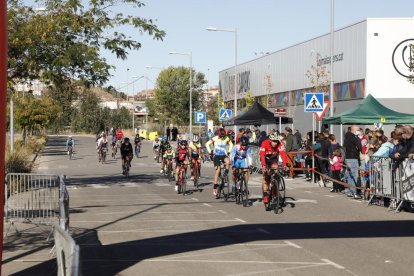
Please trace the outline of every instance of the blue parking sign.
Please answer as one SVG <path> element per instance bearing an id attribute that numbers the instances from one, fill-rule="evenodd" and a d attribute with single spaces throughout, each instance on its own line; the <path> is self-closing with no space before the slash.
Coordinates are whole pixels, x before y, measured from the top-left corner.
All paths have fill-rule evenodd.
<path id="1" fill-rule="evenodd" d="M 195 112 L 195 123 L 206 123 L 206 112 Z"/>

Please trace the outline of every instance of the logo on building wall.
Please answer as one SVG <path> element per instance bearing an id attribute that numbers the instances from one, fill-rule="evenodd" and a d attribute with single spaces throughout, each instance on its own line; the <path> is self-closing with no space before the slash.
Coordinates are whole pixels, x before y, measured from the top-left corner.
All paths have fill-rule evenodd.
<path id="1" fill-rule="evenodd" d="M 227 72 L 225 72 L 222 86 L 222 90 L 224 101 L 226 101 L 230 99 L 234 99 L 234 95 L 235 87 L 234 89 L 235 79 L 235 75 L 232 75 Z M 238 95 L 243 94 L 249 91 L 250 91 L 250 71 L 244 71 L 238 73 L 238 80 L 237 78 L 238 85 L 238 89 L 237 93 Z M 240 99 L 240 97 L 237 98 Z"/>
<path id="2" fill-rule="evenodd" d="M 414 39 L 406 39 L 398 44 L 395 48 L 393 52 L 392 58 L 392 62 L 395 69 L 400 75 L 406 78 L 413 78 L 414 72 Z"/>

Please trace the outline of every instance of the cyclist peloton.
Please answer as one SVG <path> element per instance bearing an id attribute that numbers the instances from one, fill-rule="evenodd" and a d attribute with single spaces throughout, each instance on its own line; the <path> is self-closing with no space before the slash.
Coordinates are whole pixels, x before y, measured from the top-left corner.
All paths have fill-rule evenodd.
<path id="1" fill-rule="evenodd" d="M 228 175 L 230 161 L 227 155 L 230 153 L 233 147 L 233 144 L 230 139 L 226 136 L 226 132 L 224 128 L 220 128 L 217 133 L 218 135 L 214 137 L 206 143 L 206 147 L 209 154 L 211 154 L 210 144 L 214 144 L 214 151 L 213 149 L 214 158 L 213 160 L 215 168 L 214 185 L 213 190 L 213 194 L 216 195 L 217 193 L 218 181 L 218 177 L 220 173 L 220 163 L 222 160 L 225 164 L 225 169 L 224 176 Z M 229 147 L 227 150 L 227 146 Z"/>
<path id="2" fill-rule="evenodd" d="M 74 150 L 75 142 L 72 136 L 70 136 L 72 135 L 68 136 L 68 138 L 66 142 L 67 153 L 69 156 L 69 148 L 72 147 L 72 151 Z"/>
<path id="3" fill-rule="evenodd" d="M 158 159 L 157 158 L 157 151 L 159 150 L 160 146 L 160 142 L 158 137 L 157 136 L 154 140 L 153 145 L 154 156 L 154 160 Z"/>
<path id="4" fill-rule="evenodd" d="M 194 179 L 193 169 L 195 162 L 198 162 L 198 177 L 200 177 L 201 167 L 201 163 L 199 159 L 199 158 L 202 153 L 202 149 L 201 144 L 199 141 L 199 136 L 197 135 L 193 135 L 192 141 L 189 146 L 189 150 L 191 158 L 191 168 L 190 166 L 191 174 L 191 180 L 195 180 Z"/>
<path id="5" fill-rule="evenodd" d="M 243 136 L 241 136 L 238 141 L 240 142 L 232 148 L 234 149 L 232 150 L 230 155 L 230 159 L 233 169 L 233 185 L 232 189 L 234 193 L 234 191 L 236 187 L 236 177 L 235 172 L 236 172 L 235 168 L 240 169 L 242 169 L 243 173 L 246 183 L 248 183 L 249 177 L 249 168 L 252 163 L 252 154 L 251 149 L 249 146 L 249 141 L 247 137 Z"/>
<path id="6" fill-rule="evenodd" d="M 163 156 L 163 162 L 161 164 L 161 170 L 160 172 L 161 174 L 164 173 L 164 169 L 166 169 L 167 163 L 167 161 L 172 161 L 175 157 L 175 153 L 170 144 L 169 143 L 166 147 L 166 150 Z"/>
<path id="7" fill-rule="evenodd" d="M 272 168 L 273 169 L 277 169 L 278 167 L 280 147 L 282 146 L 281 142 L 282 138 L 280 135 L 279 137 L 275 131 L 274 133 L 270 134 L 268 139 L 264 140 L 261 145 L 260 150 L 260 158 L 262 166 L 263 178 L 263 183 L 262 187 L 263 195 L 263 202 L 268 204 L 269 200 L 269 193 L 268 195 L 270 179 L 270 174 L 268 169 Z"/>
<path id="8" fill-rule="evenodd" d="M 175 178 L 176 182 L 175 189 L 176 193 L 178 190 L 179 180 L 180 168 L 183 163 L 186 165 L 188 165 L 189 161 L 189 154 L 187 146 L 187 141 L 185 140 L 181 140 L 179 144 L 179 148 L 177 151 L 175 156 L 176 160 Z"/>
<path id="9" fill-rule="evenodd" d="M 122 171 L 124 175 L 125 173 L 124 166 L 126 158 L 129 158 L 129 164 L 131 168 L 131 162 L 133 158 L 133 150 L 132 145 L 128 137 L 125 137 L 121 145 L 120 149 L 122 160 Z"/>

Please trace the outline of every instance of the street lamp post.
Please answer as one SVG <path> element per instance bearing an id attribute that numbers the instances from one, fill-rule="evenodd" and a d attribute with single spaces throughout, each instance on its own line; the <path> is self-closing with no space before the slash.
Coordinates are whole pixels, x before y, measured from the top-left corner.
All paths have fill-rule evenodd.
<path id="1" fill-rule="evenodd" d="M 234 42 L 235 54 L 234 59 L 235 57 L 234 71 L 235 75 L 234 84 L 234 117 L 237 116 L 237 98 L 238 84 L 237 63 L 237 28 L 224 29 L 220 29 L 213 27 L 209 27 L 205 29 L 209 31 L 217 31 L 230 32 L 234 33 Z M 237 127 L 235 124 L 235 133 L 237 133 Z"/>
<path id="2" fill-rule="evenodd" d="M 190 92 L 189 90 L 190 98 L 189 117 L 190 120 L 189 125 L 189 135 L 188 139 L 193 139 L 191 138 L 192 136 L 192 53 L 191 51 L 189 52 L 169 52 L 169 54 L 187 55 L 190 59 Z"/>
<path id="3" fill-rule="evenodd" d="M 330 79 L 330 117 L 334 116 L 334 68 L 333 64 L 334 48 L 334 0 L 331 0 L 331 16 L 330 37 L 330 66 L 331 70 Z M 330 127 L 330 133 L 333 133 L 333 124 L 331 124 Z"/>

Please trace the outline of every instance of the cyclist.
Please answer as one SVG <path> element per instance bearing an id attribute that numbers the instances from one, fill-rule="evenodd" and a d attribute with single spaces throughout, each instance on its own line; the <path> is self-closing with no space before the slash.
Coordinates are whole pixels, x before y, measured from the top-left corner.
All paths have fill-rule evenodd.
<path id="1" fill-rule="evenodd" d="M 101 138 L 98 140 L 97 145 L 98 143 L 97 150 L 98 154 L 99 162 L 101 161 L 101 155 L 102 155 L 101 153 L 104 147 L 105 148 L 107 149 L 108 142 L 106 133 L 103 133 Z"/>
<path id="2" fill-rule="evenodd" d="M 135 154 L 138 154 L 140 151 L 141 143 L 141 139 L 139 135 L 139 133 L 137 133 L 134 139 L 134 142 Z"/>
<path id="3" fill-rule="evenodd" d="M 116 140 L 118 141 L 123 139 L 124 138 L 124 134 L 122 130 L 123 129 L 119 127 L 117 131 L 115 137 L 116 135 Z"/>
<path id="4" fill-rule="evenodd" d="M 213 149 L 214 156 L 213 163 L 214 161 L 215 171 L 214 181 L 213 194 L 216 195 L 217 193 L 218 181 L 218 177 L 220 173 L 220 163 L 221 161 L 225 163 L 225 169 L 224 176 L 227 176 L 229 170 L 229 166 L 230 162 L 228 156 L 227 156 L 231 151 L 233 147 L 233 144 L 230 139 L 226 136 L 226 132 L 224 128 L 220 128 L 217 134 L 219 134 L 206 143 L 206 147 L 209 154 L 211 153 L 210 144 L 214 144 L 214 151 Z M 228 145 L 228 150 L 227 148 Z"/>
<path id="5" fill-rule="evenodd" d="M 157 154 L 159 150 L 160 146 L 160 142 L 158 137 L 157 136 L 154 140 L 153 145 L 154 156 L 154 160 L 158 159 L 157 158 Z"/>
<path id="6" fill-rule="evenodd" d="M 236 177 L 234 168 L 242 169 L 244 177 L 247 183 L 249 179 L 249 168 L 252 163 L 252 154 L 251 149 L 249 146 L 249 141 L 247 137 L 243 136 L 242 135 L 239 139 L 239 144 L 235 145 L 232 150 L 230 156 L 230 161 L 232 165 L 233 169 L 233 189 L 231 190 L 235 190 L 236 185 Z"/>
<path id="7" fill-rule="evenodd" d="M 161 155 L 162 159 L 166 150 L 167 145 L 169 145 L 169 143 L 167 139 L 167 136 L 163 136 L 161 139 L 160 146 Z"/>
<path id="8" fill-rule="evenodd" d="M 199 141 L 199 136 L 197 135 L 193 135 L 192 140 L 192 141 L 189 146 L 189 150 L 191 157 L 191 168 L 190 166 L 191 174 L 191 180 L 194 180 L 193 168 L 195 163 L 198 162 L 198 177 L 200 177 L 201 165 L 201 163 L 199 159 L 200 155 L 202 155 L 202 147 L 200 142 Z"/>
<path id="9" fill-rule="evenodd" d="M 278 167 L 279 155 L 281 144 L 282 137 L 278 136 L 276 132 L 270 134 L 268 139 L 264 140 L 261 145 L 260 150 L 260 158 L 262 166 L 263 178 L 263 183 L 262 187 L 263 195 L 263 202 L 268 204 L 269 199 L 269 195 L 268 193 L 269 189 L 270 175 L 267 168 L 277 169 Z"/>
<path id="10" fill-rule="evenodd" d="M 185 140 L 181 140 L 179 144 L 179 148 L 177 151 L 175 156 L 176 160 L 175 178 L 176 182 L 175 189 L 176 193 L 178 191 L 179 179 L 180 170 L 181 166 L 184 163 L 186 166 L 189 162 L 189 154 L 187 146 L 187 141 Z"/>
<path id="11" fill-rule="evenodd" d="M 73 151 L 75 143 L 75 142 L 72 136 L 70 136 L 72 135 L 68 136 L 68 138 L 66 142 L 67 152 L 68 156 L 69 154 L 69 148 L 72 147 L 72 151 Z"/>
<path id="12" fill-rule="evenodd" d="M 175 157 L 175 153 L 170 144 L 169 143 L 166 147 L 166 150 L 163 156 L 163 162 L 161 164 L 161 169 L 160 173 L 162 174 L 163 173 L 165 168 L 166 168 L 167 164 L 168 161 L 172 162 L 172 161 Z"/>
<path id="13" fill-rule="evenodd" d="M 125 173 L 124 166 L 126 158 L 129 158 L 129 164 L 131 167 L 131 162 L 133 158 L 133 150 L 132 145 L 128 137 L 125 137 L 121 145 L 120 149 L 122 160 L 122 170 L 124 175 Z"/>

